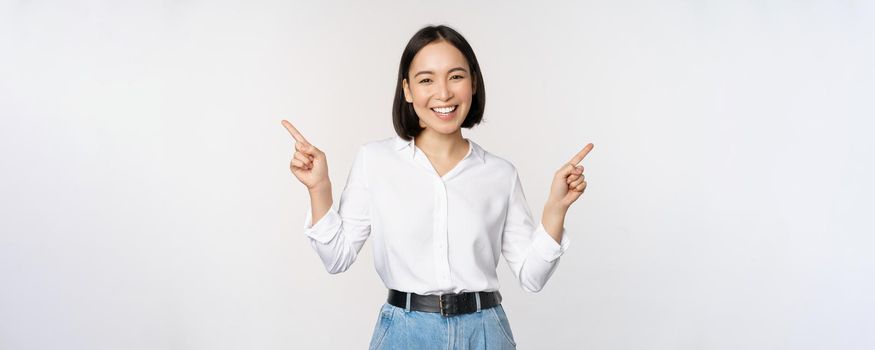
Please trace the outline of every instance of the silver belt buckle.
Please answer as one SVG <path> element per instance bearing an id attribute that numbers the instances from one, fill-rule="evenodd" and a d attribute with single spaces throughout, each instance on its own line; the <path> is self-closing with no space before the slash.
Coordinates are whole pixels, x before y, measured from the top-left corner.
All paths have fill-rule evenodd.
<path id="1" fill-rule="evenodd" d="M 439 295 L 439 302 L 440 314 L 443 316 L 449 316 L 448 314 L 444 313 L 443 299 L 443 295 Z"/>

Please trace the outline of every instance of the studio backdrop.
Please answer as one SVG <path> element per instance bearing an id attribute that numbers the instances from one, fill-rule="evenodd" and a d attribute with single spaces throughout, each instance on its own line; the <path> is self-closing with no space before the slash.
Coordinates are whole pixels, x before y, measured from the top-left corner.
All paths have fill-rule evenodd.
<path id="1" fill-rule="evenodd" d="M 327 155 L 336 206 L 357 148 L 364 143 L 393 136 L 391 110 L 399 59 L 409 37 L 426 24 L 445 24 L 465 35 L 477 53 L 486 85 L 485 121 L 462 134 L 517 166 L 531 211 L 538 221 L 554 171 L 590 141 L 597 145 L 585 161 L 587 188 L 564 221 L 571 242 L 554 275 L 540 293 L 524 292 L 503 259 L 498 268 L 505 308 L 520 349 L 875 349 L 875 261 L 873 120 L 875 9 L 872 1 L 576 1 L 572 2 L 192 1 L 0 1 L 0 349 L 365 349 L 387 292 L 374 269 L 370 241 L 348 272 L 328 274 L 303 232 L 308 192 L 288 171 L 294 143 L 279 121 L 287 119 Z"/>

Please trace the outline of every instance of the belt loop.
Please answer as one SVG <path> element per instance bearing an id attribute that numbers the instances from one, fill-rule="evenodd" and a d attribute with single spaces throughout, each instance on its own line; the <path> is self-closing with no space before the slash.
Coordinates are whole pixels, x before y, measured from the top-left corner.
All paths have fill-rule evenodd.
<path id="1" fill-rule="evenodd" d="M 477 312 L 481 312 L 481 303 L 480 292 L 475 292 L 475 296 L 477 309 L 476 313 Z"/>
<path id="2" fill-rule="evenodd" d="M 412 293 L 408 292 L 406 294 L 406 303 L 405 310 L 406 312 L 410 312 L 411 300 L 411 294 Z"/>

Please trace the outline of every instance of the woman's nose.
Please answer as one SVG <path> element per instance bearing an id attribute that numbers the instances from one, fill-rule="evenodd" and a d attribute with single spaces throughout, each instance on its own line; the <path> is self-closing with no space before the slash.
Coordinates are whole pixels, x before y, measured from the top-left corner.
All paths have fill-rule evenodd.
<path id="1" fill-rule="evenodd" d="M 439 99 L 443 101 L 446 101 L 452 97 L 452 94 L 447 83 L 443 82 L 444 83 L 440 83 L 438 89 L 439 89 L 438 94 Z"/>

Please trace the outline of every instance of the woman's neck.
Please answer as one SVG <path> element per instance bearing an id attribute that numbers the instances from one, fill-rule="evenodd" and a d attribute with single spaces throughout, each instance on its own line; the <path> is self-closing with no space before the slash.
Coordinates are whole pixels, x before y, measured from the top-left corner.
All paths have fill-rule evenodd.
<path id="1" fill-rule="evenodd" d="M 468 143 L 463 137 L 460 129 L 452 134 L 443 134 L 432 131 L 426 128 L 414 139 L 414 144 L 429 156 L 443 158 L 450 158 L 463 152 L 467 153 L 469 147 Z"/>

